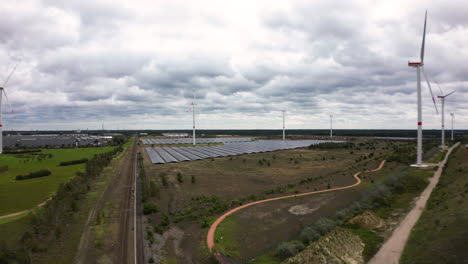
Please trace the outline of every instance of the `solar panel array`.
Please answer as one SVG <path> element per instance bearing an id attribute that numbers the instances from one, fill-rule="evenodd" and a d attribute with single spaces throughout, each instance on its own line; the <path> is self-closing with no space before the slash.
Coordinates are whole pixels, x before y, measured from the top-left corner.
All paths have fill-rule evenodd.
<path id="1" fill-rule="evenodd" d="M 149 138 L 145 139 L 141 139 L 142 143 L 145 144 L 190 144 L 194 141 L 193 140 L 192 138 L 169 138 L 171 139 L 165 138 Z M 248 137 L 238 137 L 234 138 L 198 138 L 196 139 L 196 143 L 202 144 L 209 143 L 224 143 L 243 142 L 247 142 L 252 141 L 252 138 Z"/>
<path id="2" fill-rule="evenodd" d="M 209 146 L 179 147 L 147 147 L 146 150 L 153 164 L 169 163 L 204 159 L 209 158 L 223 157 L 254 153 L 270 152 L 273 151 L 290 149 L 301 148 L 314 144 L 318 144 L 326 142 L 339 142 L 341 141 L 325 140 L 303 140 L 285 141 L 263 140 L 261 141 L 239 142 L 231 143 L 227 143 L 223 145 Z"/>

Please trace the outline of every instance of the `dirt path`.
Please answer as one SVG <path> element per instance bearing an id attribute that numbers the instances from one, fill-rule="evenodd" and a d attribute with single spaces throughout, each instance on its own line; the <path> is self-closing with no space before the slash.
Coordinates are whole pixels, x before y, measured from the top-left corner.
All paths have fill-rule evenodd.
<path id="1" fill-rule="evenodd" d="M 213 223 L 208 231 L 206 242 L 207 242 L 208 249 L 212 252 L 214 251 L 214 237 L 216 230 L 218 226 L 227 216 L 231 215 L 236 212 L 247 207 L 254 205 L 271 201 L 303 196 L 314 194 L 329 192 L 346 189 L 353 188 L 361 183 L 361 179 L 358 176 L 363 172 L 358 172 L 353 175 L 357 182 L 351 185 L 323 190 L 310 192 L 299 194 L 290 195 L 278 197 L 257 201 L 242 205 L 227 212 L 221 216 Z M 224 259 L 221 256 L 220 252 L 215 252 L 215 256 L 221 263 L 225 263 Z M 371 170 L 371 172 L 377 171 L 382 168 L 386 161 L 384 160 L 377 169 Z"/>
<path id="2" fill-rule="evenodd" d="M 377 253 L 368 263 L 371 264 L 378 264 L 382 263 L 391 264 L 398 264 L 408 238 L 412 229 L 418 220 L 424 209 L 432 191 L 438 182 L 443 170 L 443 168 L 450 154 L 459 144 L 458 142 L 448 150 L 443 161 L 439 162 L 437 171 L 436 171 L 431 179 L 429 184 L 418 199 L 415 205 L 394 231 L 390 238 L 387 240 Z"/>
<path id="3" fill-rule="evenodd" d="M 0 216 L 0 219 L 3 219 L 12 217 L 28 213 L 33 211 L 37 209 L 46 205 L 52 198 L 51 196 L 50 198 L 49 198 L 35 207 L 31 209 L 26 210 L 14 213 L 6 215 Z"/>

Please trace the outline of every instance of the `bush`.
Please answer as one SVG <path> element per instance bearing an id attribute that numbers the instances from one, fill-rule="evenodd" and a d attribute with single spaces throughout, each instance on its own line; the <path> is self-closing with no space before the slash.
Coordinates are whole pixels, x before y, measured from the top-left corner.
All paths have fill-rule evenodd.
<path id="1" fill-rule="evenodd" d="M 308 147 L 308 149 L 339 149 L 343 148 L 348 149 L 355 147 L 353 143 L 341 143 L 331 142 L 327 142 L 325 143 L 317 144 L 313 144 Z"/>
<path id="2" fill-rule="evenodd" d="M 170 223 L 169 218 L 167 214 L 163 214 L 161 224 L 161 226 L 165 227 L 169 226 Z"/>
<path id="3" fill-rule="evenodd" d="M 153 179 L 151 179 L 150 182 L 150 195 L 153 197 L 159 196 L 159 188 L 155 180 Z"/>
<path id="4" fill-rule="evenodd" d="M 168 185 L 169 185 L 165 174 L 161 174 L 161 179 L 163 186 L 168 187 Z"/>
<path id="5" fill-rule="evenodd" d="M 159 234 L 163 234 L 163 229 L 161 225 L 159 224 L 157 225 L 155 225 L 154 228 L 154 232 Z"/>
<path id="6" fill-rule="evenodd" d="M 52 173 L 48 170 L 39 170 L 41 171 L 32 172 L 26 175 L 18 175 L 16 176 L 16 180 L 22 180 L 36 178 L 48 176 Z"/>
<path id="7" fill-rule="evenodd" d="M 89 160 L 86 158 L 85 159 L 75 160 L 61 162 L 60 161 L 59 166 L 68 166 L 78 164 L 85 163 Z"/>
<path id="8" fill-rule="evenodd" d="M 145 202 L 143 205 L 143 212 L 145 215 L 150 214 L 157 212 L 158 212 L 158 207 L 156 203 L 154 202 Z"/>
<path id="9" fill-rule="evenodd" d="M 183 183 L 183 178 L 181 173 L 179 171 L 177 174 L 177 180 L 179 183 Z"/>
<path id="10" fill-rule="evenodd" d="M 276 250 L 276 254 L 279 258 L 284 259 L 291 257 L 295 255 L 299 252 L 304 248 L 304 245 L 299 241 L 292 241 L 290 242 L 284 242 L 279 245 Z"/>
<path id="11" fill-rule="evenodd" d="M 336 222 L 328 218 L 320 218 L 314 225 L 314 226 L 318 233 L 319 233 L 322 235 L 326 234 L 327 233 L 332 230 L 336 226 Z"/>
<path id="12" fill-rule="evenodd" d="M 307 227 L 303 229 L 300 234 L 300 238 L 304 244 L 309 244 L 317 240 L 320 236 L 320 235 L 314 228 L 310 227 Z"/>

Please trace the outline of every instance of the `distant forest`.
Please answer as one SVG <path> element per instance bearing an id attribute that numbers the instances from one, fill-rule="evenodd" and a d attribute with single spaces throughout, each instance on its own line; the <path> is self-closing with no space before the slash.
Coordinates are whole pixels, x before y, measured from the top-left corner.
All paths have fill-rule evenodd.
<path id="1" fill-rule="evenodd" d="M 333 136 L 362 136 L 385 137 L 416 137 L 416 130 L 376 129 L 366 129 L 362 130 L 358 129 L 333 129 Z M 235 129 L 218 130 L 208 130 L 202 129 L 196 131 L 197 137 L 213 137 L 217 135 L 225 135 L 248 136 L 261 137 L 259 136 L 272 137 L 278 137 L 282 135 L 282 129 L 234 130 Z M 163 133 L 169 133 L 173 132 L 180 133 L 187 133 L 191 136 L 192 130 L 103 130 L 82 130 L 81 133 L 86 134 L 106 134 L 117 133 L 122 134 L 147 133 L 150 135 L 160 135 Z M 329 129 L 287 129 L 286 131 L 287 137 L 292 135 L 299 136 L 303 135 L 310 136 L 329 136 Z M 24 135 L 33 134 L 72 134 L 77 133 L 74 131 L 3 131 L 4 135 L 9 134 L 15 134 L 19 133 Z M 438 130 L 423 130 L 423 137 L 440 137 L 442 131 Z M 455 130 L 455 137 L 458 137 L 468 135 L 468 130 Z M 451 129 L 446 129 L 446 137 L 450 138 Z"/>

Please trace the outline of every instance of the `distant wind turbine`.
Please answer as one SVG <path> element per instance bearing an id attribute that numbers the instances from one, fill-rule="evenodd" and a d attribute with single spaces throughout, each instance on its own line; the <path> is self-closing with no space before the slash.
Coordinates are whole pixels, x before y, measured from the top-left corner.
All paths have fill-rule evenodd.
<path id="1" fill-rule="evenodd" d="M 285 111 L 287 110 L 282 110 L 283 118 L 283 134 L 282 138 L 284 142 L 285 139 Z"/>
<path id="2" fill-rule="evenodd" d="M 193 87 L 193 97 L 192 106 L 193 122 L 193 145 L 196 145 L 196 134 L 195 111 L 195 105 L 196 107 L 195 98 L 195 90 Z"/>
<path id="3" fill-rule="evenodd" d="M 10 110 L 13 112 L 11 105 L 8 100 L 7 94 L 6 93 L 5 88 L 14 72 L 15 72 L 17 66 L 16 65 L 8 76 L 4 83 L 0 88 L 0 155 L 3 151 L 3 133 L 2 114 L 2 96 L 5 95 L 6 102 L 10 105 Z"/>
<path id="4" fill-rule="evenodd" d="M 453 91 L 445 95 L 440 95 L 437 97 L 441 99 L 441 109 L 442 107 L 441 116 L 442 116 L 441 119 L 442 124 L 441 125 L 441 147 L 445 147 L 445 129 L 444 116 L 444 112 L 445 98 L 454 93 L 456 91 Z M 442 94 L 444 94 L 439 84 L 436 82 Z"/>
<path id="5" fill-rule="evenodd" d="M 422 111 L 421 88 L 421 70 L 422 70 L 431 94 L 435 109 L 437 114 L 438 112 L 435 100 L 432 91 L 432 89 L 423 68 L 424 62 L 424 56 L 425 40 L 426 30 L 427 12 L 426 10 L 424 24 L 423 36 L 420 54 L 420 62 L 408 62 L 408 66 L 416 68 L 417 76 L 417 110 L 418 114 L 417 131 L 417 157 L 416 164 L 412 165 L 418 167 L 423 167 L 422 160 Z"/>

